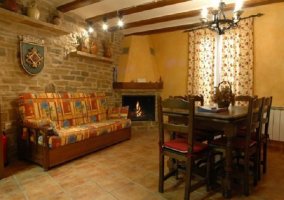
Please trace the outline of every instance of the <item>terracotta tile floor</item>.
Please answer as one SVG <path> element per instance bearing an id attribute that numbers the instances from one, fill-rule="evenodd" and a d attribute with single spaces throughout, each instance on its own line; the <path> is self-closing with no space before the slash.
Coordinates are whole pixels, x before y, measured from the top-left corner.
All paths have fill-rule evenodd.
<path id="1" fill-rule="evenodd" d="M 40 199 L 47 200 L 75 200 L 79 199 L 110 200 L 158 200 L 162 199 L 177 200 L 183 200 L 184 185 L 173 178 L 169 179 L 165 184 L 165 192 L 161 194 L 157 192 L 158 184 L 158 131 L 150 132 L 134 132 L 131 140 L 123 142 L 108 148 L 83 157 L 54 168 L 45 173 L 39 166 L 21 161 L 14 161 L 5 169 L 6 177 L 0 181 L 0 200 L 36 200 Z M 283 148 L 269 148 L 269 168 L 268 172 L 262 179 L 258 186 L 252 189 L 252 194 L 248 197 L 243 196 L 235 191 L 232 199 L 265 200 L 284 200 L 284 154 Z M 218 200 L 223 199 L 220 191 L 207 193 L 205 188 L 201 188 L 191 194 L 192 199 L 213 200 Z"/>

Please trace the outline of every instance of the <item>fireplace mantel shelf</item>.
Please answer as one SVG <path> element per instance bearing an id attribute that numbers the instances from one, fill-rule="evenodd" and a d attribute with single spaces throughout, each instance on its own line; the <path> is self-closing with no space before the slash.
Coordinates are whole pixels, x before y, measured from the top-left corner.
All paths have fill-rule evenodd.
<path id="1" fill-rule="evenodd" d="M 16 23 L 25 25 L 29 26 L 33 28 L 37 28 L 39 29 L 48 31 L 53 34 L 60 35 L 65 35 L 70 33 L 71 31 L 65 29 L 67 28 L 62 28 L 61 26 L 55 25 L 45 22 L 38 20 L 33 19 L 27 16 L 23 15 L 7 10 L 3 8 L 0 8 L 0 14 L 1 20 L 6 21 L 12 23 Z"/>
<path id="2" fill-rule="evenodd" d="M 110 58 L 100 56 L 91 54 L 89 53 L 84 52 L 80 51 L 75 51 L 77 52 L 71 52 L 71 55 L 80 56 L 82 56 L 92 58 L 98 61 L 100 61 L 108 63 L 113 63 L 113 60 Z"/>
<path id="3" fill-rule="evenodd" d="M 113 84 L 113 88 L 116 89 L 148 89 L 159 90 L 163 89 L 163 82 L 114 82 Z"/>

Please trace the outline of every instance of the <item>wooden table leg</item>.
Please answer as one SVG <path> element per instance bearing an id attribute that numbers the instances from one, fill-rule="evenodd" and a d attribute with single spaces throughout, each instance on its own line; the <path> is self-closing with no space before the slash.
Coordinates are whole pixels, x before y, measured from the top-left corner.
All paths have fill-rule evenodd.
<path id="1" fill-rule="evenodd" d="M 226 151 L 225 170 L 225 176 L 223 192 L 223 196 L 226 198 L 231 198 L 232 194 L 231 187 L 231 183 L 232 165 L 232 140 L 235 134 L 236 128 L 233 124 L 228 124 L 225 128 L 225 130 L 224 130 L 227 137 Z"/>
<path id="2" fill-rule="evenodd" d="M 0 131 L 0 179 L 4 177 L 4 166 L 3 153 L 3 149 L 2 138 L 2 134 Z"/>

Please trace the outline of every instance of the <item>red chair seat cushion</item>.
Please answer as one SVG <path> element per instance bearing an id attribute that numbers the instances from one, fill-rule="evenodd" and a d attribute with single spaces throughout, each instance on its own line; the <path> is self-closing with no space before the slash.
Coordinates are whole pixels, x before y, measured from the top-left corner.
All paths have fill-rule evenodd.
<path id="1" fill-rule="evenodd" d="M 199 130 L 195 130 L 195 140 L 201 143 L 202 142 L 208 141 L 209 139 L 209 141 L 213 140 L 214 136 L 220 135 L 224 132 L 218 130 L 214 130 L 198 129 Z M 187 135 L 184 135 L 186 134 L 176 132 L 176 136 L 174 137 L 179 138 L 187 139 Z"/>
<path id="2" fill-rule="evenodd" d="M 183 153 L 188 153 L 188 150 L 189 146 L 186 139 L 178 138 L 177 139 L 171 140 L 164 143 L 163 147 L 166 148 Z M 194 145 L 193 149 L 193 153 L 198 153 L 207 149 L 208 147 L 208 145 L 203 143 L 196 142 Z"/>

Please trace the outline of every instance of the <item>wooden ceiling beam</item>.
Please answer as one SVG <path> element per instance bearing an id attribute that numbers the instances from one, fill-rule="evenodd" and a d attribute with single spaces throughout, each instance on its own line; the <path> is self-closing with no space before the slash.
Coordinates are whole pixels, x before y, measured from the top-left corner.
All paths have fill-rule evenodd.
<path id="1" fill-rule="evenodd" d="M 199 25 L 201 24 L 199 23 L 193 23 L 195 24 L 183 25 L 171 27 L 162 28 L 160 29 L 150 30 L 139 32 L 132 33 L 126 34 L 124 34 L 124 36 L 139 35 L 148 35 L 162 33 L 176 31 L 190 29 L 198 26 Z"/>
<path id="2" fill-rule="evenodd" d="M 89 5 L 103 1 L 104 0 L 76 0 L 71 2 L 70 2 L 63 5 L 57 7 L 58 10 L 64 13 L 69 11 L 77 9 L 85 6 L 89 6 Z"/>
<path id="3" fill-rule="evenodd" d="M 123 16 L 132 14 L 144 11 L 162 7 L 172 5 L 189 1 L 190 0 L 160 0 L 156 2 L 153 2 L 127 8 L 120 10 L 119 9 L 119 14 Z M 105 13 L 101 15 L 96 16 L 85 20 L 90 21 L 95 22 L 100 21 L 105 17 L 108 19 L 117 17 L 117 11 L 112 11 L 114 12 Z"/>
<path id="4" fill-rule="evenodd" d="M 153 18 L 145 20 L 138 21 L 129 23 L 127 23 L 124 25 L 124 29 L 126 29 L 143 26 L 152 24 L 165 22 L 175 20 L 191 17 L 195 17 L 200 15 L 200 10 L 194 10 L 192 11 L 191 11 L 175 14 L 163 16 L 161 17 Z M 115 29 L 115 27 L 111 27 L 111 29 Z"/>

